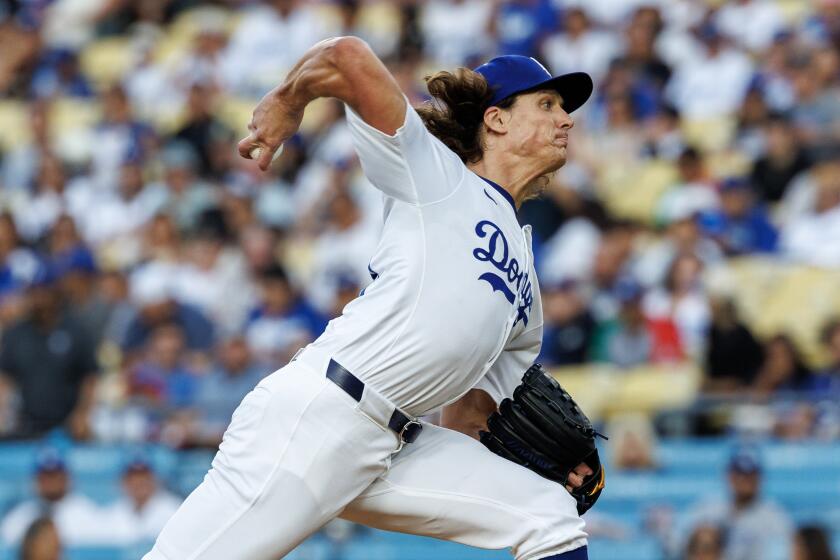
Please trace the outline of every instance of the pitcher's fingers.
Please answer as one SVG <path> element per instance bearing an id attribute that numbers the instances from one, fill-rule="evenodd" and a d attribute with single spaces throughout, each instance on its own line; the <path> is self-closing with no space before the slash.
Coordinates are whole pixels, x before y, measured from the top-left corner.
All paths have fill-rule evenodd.
<path id="1" fill-rule="evenodd" d="M 251 154 L 252 150 L 259 145 L 253 135 L 249 135 L 238 142 L 238 149 L 240 156 L 246 159 L 252 159 Z"/>
<path id="2" fill-rule="evenodd" d="M 259 156 L 257 160 L 258 166 L 262 171 L 266 171 L 269 167 L 272 161 L 275 150 L 263 145 Z"/>
<path id="3" fill-rule="evenodd" d="M 574 471 L 569 473 L 567 480 L 567 484 L 575 488 L 580 487 L 583 483 L 584 477 L 578 474 L 577 475 Z"/>
<path id="4" fill-rule="evenodd" d="M 588 476 L 594 474 L 594 471 L 586 463 L 582 463 L 575 467 L 574 472 L 579 475 L 583 477 Z"/>

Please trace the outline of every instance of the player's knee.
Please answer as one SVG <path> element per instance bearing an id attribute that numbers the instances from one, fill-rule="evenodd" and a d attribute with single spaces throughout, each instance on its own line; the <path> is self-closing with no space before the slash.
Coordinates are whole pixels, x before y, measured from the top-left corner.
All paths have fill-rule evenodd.
<path id="1" fill-rule="evenodd" d="M 517 536 L 517 542 L 512 549 L 516 560 L 531 560 L 548 558 L 566 551 L 579 548 L 586 545 L 585 523 L 577 513 L 574 501 L 564 490 L 561 489 L 548 499 L 553 502 L 553 507 L 547 507 L 544 495 L 540 500 L 539 511 L 520 527 L 521 531 Z"/>

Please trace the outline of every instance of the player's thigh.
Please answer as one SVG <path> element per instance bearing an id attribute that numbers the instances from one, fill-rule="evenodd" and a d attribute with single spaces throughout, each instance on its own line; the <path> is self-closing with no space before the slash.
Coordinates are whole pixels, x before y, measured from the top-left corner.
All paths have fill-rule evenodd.
<path id="1" fill-rule="evenodd" d="M 479 547 L 495 549 L 510 548 L 516 558 L 523 560 L 547 557 L 586 545 L 583 520 L 577 514 L 575 501 L 564 488 L 490 452 L 479 442 L 460 433 L 430 425 L 425 425 L 417 441 L 403 449 L 394 459 L 390 469 L 346 507 L 341 517 L 376 528 L 439 538 Z"/>
<path id="2" fill-rule="evenodd" d="M 187 499 L 164 528 L 147 560 L 274 560 L 285 554 L 328 521 L 384 471 L 386 460 L 396 443 L 395 436 L 357 411 L 351 399 L 332 383 L 297 365 L 291 365 L 270 376 L 245 398 L 235 413 L 210 470 L 201 484 Z"/>

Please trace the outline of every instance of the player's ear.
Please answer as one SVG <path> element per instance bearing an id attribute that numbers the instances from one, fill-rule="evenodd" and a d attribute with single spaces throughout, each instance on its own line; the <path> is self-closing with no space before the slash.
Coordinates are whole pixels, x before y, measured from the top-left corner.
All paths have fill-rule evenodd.
<path id="1" fill-rule="evenodd" d="M 487 129 L 498 134 L 505 134 L 508 129 L 508 124 L 510 120 L 510 112 L 495 106 L 491 106 L 484 112 L 484 123 Z"/>

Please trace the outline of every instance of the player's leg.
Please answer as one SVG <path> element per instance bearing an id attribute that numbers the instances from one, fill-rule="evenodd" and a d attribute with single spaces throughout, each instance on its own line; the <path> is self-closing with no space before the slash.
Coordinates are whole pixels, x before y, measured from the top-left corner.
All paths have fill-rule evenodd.
<path id="1" fill-rule="evenodd" d="M 328 521 L 384 471 L 387 459 L 398 443 L 395 435 L 375 423 L 356 408 L 357 403 L 333 383 L 301 364 L 293 363 L 263 380 L 243 401 L 237 409 L 210 470 L 203 481 L 168 522 L 146 560 L 274 560 L 285 554 Z"/>
<path id="2" fill-rule="evenodd" d="M 583 520 L 578 516 L 575 501 L 564 488 L 490 452 L 481 443 L 458 432 L 425 424 L 420 437 L 395 457 L 389 470 L 347 506 L 340 517 L 376 528 L 439 538 L 488 549 L 510 549 L 517 560 L 558 558 L 573 560 L 586 560 L 586 537 Z"/>

